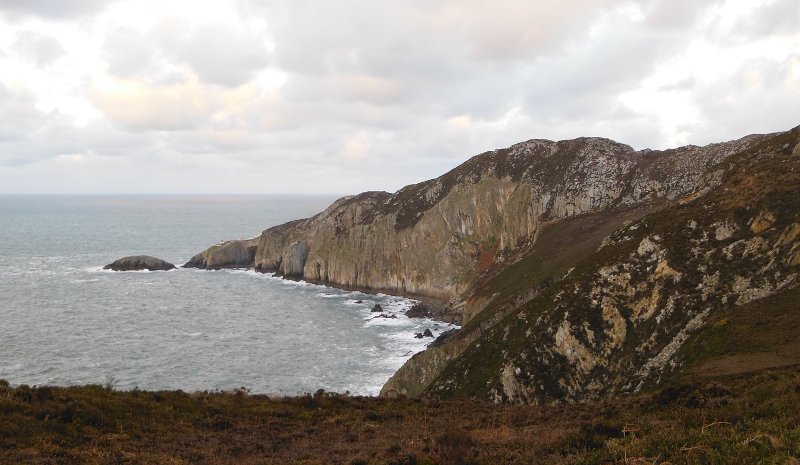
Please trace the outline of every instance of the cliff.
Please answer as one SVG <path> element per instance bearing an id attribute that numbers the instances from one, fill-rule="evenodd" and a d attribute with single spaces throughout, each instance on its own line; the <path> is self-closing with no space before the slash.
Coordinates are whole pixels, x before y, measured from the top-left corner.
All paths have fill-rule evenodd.
<path id="1" fill-rule="evenodd" d="M 267 229 L 259 238 L 253 259 L 227 262 L 223 247 L 215 247 L 192 259 L 188 266 L 211 268 L 230 266 L 253 266 L 258 270 L 320 283 L 405 294 L 414 294 L 452 301 L 452 307 L 462 311 L 465 302 L 461 298 L 487 269 L 533 243 L 545 225 L 592 212 L 628 209 L 642 205 L 660 204 L 695 191 L 702 174 L 726 157 L 757 142 L 763 136 L 751 136 L 737 141 L 700 148 L 691 146 L 663 152 L 639 151 L 607 139 L 585 138 L 559 142 L 533 140 L 476 156 L 439 178 L 406 187 L 395 193 L 373 192 L 342 198 L 314 217 Z"/>
<path id="2" fill-rule="evenodd" d="M 534 247 L 515 262 L 477 285 L 472 300 L 486 300 L 480 313 L 449 343 L 410 360 L 386 385 L 382 393 L 448 397 L 475 397 L 498 401 L 539 404 L 607 399 L 626 392 L 635 392 L 688 372 L 701 373 L 725 363 L 729 373 L 800 363 L 800 335 L 796 302 L 790 296 L 796 296 L 800 259 L 800 128 L 766 138 L 710 169 L 690 194 L 611 233 L 591 250 L 579 245 L 589 235 L 567 222 L 552 226 L 556 237 L 568 230 L 575 231 L 573 244 L 563 248 L 568 254 L 581 249 L 586 253 L 571 261 L 557 253 L 561 266 L 551 266 L 547 251 Z M 768 308 L 773 317 L 725 336 L 723 330 L 732 314 L 749 321 Z M 558 243 L 546 227 L 539 242 Z M 593 219 L 601 228 L 613 215 Z M 584 227 L 592 218 L 580 219 Z M 696 342 L 712 338 L 713 344 Z"/>
<path id="3" fill-rule="evenodd" d="M 228 242 L 197 255 L 188 265 L 204 268 L 243 267 L 323 284 L 424 296 L 447 302 L 446 316 L 465 325 L 457 336 L 410 359 L 384 387 L 382 395 L 465 396 L 526 403 L 585 401 L 643 389 L 680 367 L 683 346 L 706 327 L 716 314 L 793 288 L 800 260 L 796 236 L 800 235 L 797 201 L 798 128 L 784 133 L 748 136 L 735 141 L 661 151 L 635 151 L 627 145 L 596 137 L 563 141 L 532 140 L 476 156 L 439 178 L 408 186 L 395 193 L 371 192 L 340 199 L 316 216 L 270 228 L 253 240 Z"/>

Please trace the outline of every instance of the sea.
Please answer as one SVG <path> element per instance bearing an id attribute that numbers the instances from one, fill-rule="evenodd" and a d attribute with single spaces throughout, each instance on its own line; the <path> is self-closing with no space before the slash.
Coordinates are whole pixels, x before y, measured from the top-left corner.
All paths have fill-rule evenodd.
<path id="1" fill-rule="evenodd" d="M 116 259 L 132 255 L 151 255 L 179 265 L 221 240 L 255 237 L 264 229 L 295 219 L 310 217 L 323 210 L 336 198 L 301 196 L 51 196 L 0 195 L 0 378 L 12 384 L 63 386 L 97 384 L 121 390 L 182 390 L 186 392 L 246 389 L 253 393 L 283 396 L 324 391 L 377 396 L 381 387 L 403 363 L 433 340 L 414 337 L 428 328 L 436 336 L 455 326 L 427 319 L 409 319 L 403 314 L 415 301 L 396 296 L 355 292 L 289 280 L 248 270 L 211 271 L 181 268 L 170 271 L 114 272 L 101 269 Z M 389 318 L 379 318 L 370 310 L 378 303 Z"/>

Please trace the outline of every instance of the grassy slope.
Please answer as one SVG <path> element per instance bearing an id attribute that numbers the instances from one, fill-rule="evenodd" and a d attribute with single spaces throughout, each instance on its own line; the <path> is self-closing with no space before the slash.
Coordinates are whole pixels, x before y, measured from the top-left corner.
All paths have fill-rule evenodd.
<path id="1" fill-rule="evenodd" d="M 653 393 L 621 398 L 610 402 L 542 407 L 499 405 L 475 401 L 454 401 L 359 398 L 323 394 L 294 398 L 273 399 L 244 393 L 120 392 L 97 386 L 65 388 L 0 387 L 0 463 L 265 463 L 346 464 L 555 463 L 578 464 L 600 463 L 677 464 L 710 463 L 790 463 L 800 456 L 800 366 L 735 377 L 718 377 L 700 382 L 680 382 Z"/>
<path id="2" fill-rule="evenodd" d="M 678 355 L 684 360 L 681 372 L 675 375 L 677 379 L 682 379 L 751 372 L 763 369 L 800 364 L 800 288 L 794 288 L 745 305 L 732 307 L 716 313 L 707 326 L 690 339 Z"/>

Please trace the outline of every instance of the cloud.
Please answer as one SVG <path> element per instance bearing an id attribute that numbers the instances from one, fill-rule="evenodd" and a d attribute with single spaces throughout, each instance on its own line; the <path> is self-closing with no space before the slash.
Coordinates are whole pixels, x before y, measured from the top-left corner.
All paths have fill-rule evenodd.
<path id="1" fill-rule="evenodd" d="M 683 30 L 688 29 L 695 25 L 702 13 L 722 2 L 722 0 L 706 0 L 702 1 L 692 0 L 655 0 L 647 13 L 647 24 L 652 28 L 667 30 Z"/>
<path id="2" fill-rule="evenodd" d="M 760 38 L 778 35 L 796 35 L 800 21 L 800 8 L 796 0 L 773 0 L 758 6 L 747 15 L 740 17 L 732 31 L 734 34 L 741 35 L 751 38 Z"/>
<path id="3" fill-rule="evenodd" d="M 176 17 L 164 17 L 152 29 L 140 31 L 122 27 L 114 28 L 107 33 L 103 48 L 103 54 L 107 61 L 109 72 L 123 78 L 158 75 L 174 77 L 176 69 L 185 66 L 204 83 L 230 87 L 237 87 L 255 78 L 258 72 L 265 69 L 271 62 L 271 53 L 269 39 L 263 32 L 240 27 L 240 25 L 222 23 L 194 25 Z"/>
<path id="4" fill-rule="evenodd" d="M 441 174 L 474 154 L 533 138 L 562 139 L 590 135 L 609 137 L 642 149 L 726 140 L 751 132 L 767 132 L 795 126 L 800 88 L 799 34 L 791 25 L 797 19 L 790 0 L 759 0 L 747 5 L 737 0 L 690 1 L 686 0 L 499 0 L 491 4 L 480 0 L 341 0 L 333 3 L 320 0 L 170 0 L 120 0 L 107 9 L 98 2 L 0 2 L 0 10 L 19 18 L 0 22 L 0 186 L 11 186 L 11 174 L 65 172 L 71 175 L 46 183 L 66 189 L 185 191 L 354 193 L 369 189 L 391 190 Z M 115 186 L 99 179 L 121 171 L 137 174 L 137 184 Z"/>
<path id="5" fill-rule="evenodd" d="M 29 15 L 50 19 L 67 19 L 99 12 L 110 5 L 114 0 L 39 0 L 0 0 L 0 11 L 13 19 Z"/>
<path id="6" fill-rule="evenodd" d="M 172 22 L 159 24 L 160 43 L 171 60 L 188 64 L 203 82 L 229 87 L 236 87 L 245 83 L 254 78 L 257 72 L 267 67 L 271 61 L 268 39 L 264 34 L 232 25 L 218 24 L 207 24 L 192 29 L 186 34 L 175 33 Z"/>
<path id="7" fill-rule="evenodd" d="M 700 122 L 691 129 L 701 137 L 704 143 L 716 142 L 730 138 L 732 134 L 744 135 L 754 133 L 767 133 L 789 129 L 800 124 L 800 115 L 797 110 L 800 106 L 800 53 L 777 62 L 763 58 L 744 61 L 733 74 L 710 85 L 704 85 L 693 95 L 701 112 Z"/>
<path id="8" fill-rule="evenodd" d="M 167 86 L 150 86 L 138 80 L 111 80 L 107 85 L 97 88 L 93 93 L 93 102 L 109 119 L 122 127 L 132 131 L 151 130 L 171 131 L 176 130 L 188 130 L 196 128 L 207 118 L 212 109 L 213 102 L 197 82 L 184 82 Z"/>
<path id="9" fill-rule="evenodd" d="M 118 28 L 107 33 L 102 48 L 102 55 L 107 64 L 109 74 L 124 78 L 132 78 L 137 76 L 153 74 L 154 68 L 154 61 L 156 50 L 156 44 L 151 35 L 146 33 L 140 32 L 127 28 Z"/>
<path id="10" fill-rule="evenodd" d="M 19 33 L 13 47 L 23 59 L 30 60 L 40 67 L 43 67 L 52 63 L 66 54 L 65 50 L 59 41 L 49 34 L 41 34 L 27 30 Z"/>
<path id="11" fill-rule="evenodd" d="M 27 89 L 20 89 L 14 92 L 0 83 L 0 141 L 7 142 L 5 141 L 24 139 L 28 134 L 37 130 L 41 123 L 42 113 L 35 108 L 36 96 Z"/>

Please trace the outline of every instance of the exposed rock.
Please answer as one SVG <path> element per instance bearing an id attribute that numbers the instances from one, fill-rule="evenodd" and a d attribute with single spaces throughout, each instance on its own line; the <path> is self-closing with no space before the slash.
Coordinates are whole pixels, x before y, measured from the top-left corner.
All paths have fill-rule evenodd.
<path id="1" fill-rule="evenodd" d="M 771 213 L 767 211 L 762 211 L 754 220 L 750 226 L 752 232 L 757 234 L 772 226 L 776 220 L 775 216 Z"/>
<path id="2" fill-rule="evenodd" d="M 395 315 L 380 314 L 372 318 L 374 319 L 378 318 L 391 319 L 395 319 L 398 317 Z"/>
<path id="3" fill-rule="evenodd" d="M 426 330 L 422 333 L 422 337 L 428 337 L 432 338 L 434 337 L 433 334 L 430 329 L 424 329 Z"/>
<path id="4" fill-rule="evenodd" d="M 383 311 L 383 309 L 380 304 L 376 304 L 371 310 L 372 313 L 382 313 Z"/>
<path id="5" fill-rule="evenodd" d="M 630 146 L 599 138 L 583 138 L 560 142 L 533 140 L 476 156 L 439 178 L 406 187 L 395 193 L 371 192 L 340 199 L 317 216 L 268 229 L 260 236 L 254 262 L 256 269 L 315 282 L 404 294 L 418 294 L 448 301 L 459 298 L 491 267 L 501 268 L 505 258 L 534 243 L 545 225 L 578 215 L 682 198 L 704 188 L 707 192 L 719 182 L 718 176 L 705 176 L 708 170 L 730 155 L 760 142 L 766 136 L 750 136 L 737 141 L 700 147 L 691 146 L 667 151 L 634 151 Z"/>
<path id="6" fill-rule="evenodd" d="M 800 160 L 783 150 L 788 139 L 791 147 L 800 141 L 800 128 L 764 140 L 757 148 L 733 155 L 720 175 L 715 175 L 717 185 L 695 199 L 661 209 L 608 235 L 605 245 L 564 274 L 555 277 L 530 299 L 511 304 L 526 289 L 522 280 L 492 288 L 492 278 L 484 285 L 496 290 L 492 298 L 497 302 L 510 302 L 505 306 L 486 304 L 478 317 L 481 324 L 469 324 L 454 338 L 409 360 L 385 386 L 408 395 L 477 397 L 495 401 L 543 404 L 600 400 L 653 385 L 680 369 L 684 360 L 694 355 L 681 351 L 716 313 L 761 301 L 800 284 L 800 263 L 794 258 L 800 247 Z M 517 263 L 524 263 L 529 255 L 521 255 Z M 785 311 L 794 311 L 796 305 L 789 303 Z"/>
<path id="7" fill-rule="evenodd" d="M 631 147 L 605 139 L 587 138 L 556 142 L 536 139 L 477 156 L 442 176 L 394 192 L 369 192 L 339 199 L 319 215 L 267 229 L 257 238 L 253 258 L 233 259 L 211 248 L 195 261 L 207 269 L 245 262 L 262 271 L 324 284 L 420 296 L 447 303 L 444 307 L 464 316 L 462 331 L 411 358 L 381 390 L 395 395 L 466 396 L 509 402 L 543 403 L 585 401 L 607 397 L 655 382 L 678 365 L 680 349 L 717 309 L 746 303 L 797 284 L 800 261 L 797 165 L 800 160 L 787 149 L 798 146 L 799 128 L 787 133 L 749 136 L 732 142 L 659 151 L 634 151 Z M 397 318 L 382 313 L 374 318 Z"/>
<path id="8" fill-rule="evenodd" d="M 259 238 L 252 239 L 224 241 L 194 256 L 182 267 L 189 268 L 213 269 L 232 268 L 253 268 Z"/>
<path id="9" fill-rule="evenodd" d="M 156 271 L 165 271 L 175 269 L 175 265 L 172 264 L 160 259 L 150 256 L 140 255 L 142 256 L 130 256 L 117 260 L 110 264 L 105 266 L 103 269 L 117 271 L 139 271 L 143 270 Z"/>
<path id="10" fill-rule="evenodd" d="M 431 342 L 428 346 L 428 348 L 432 348 L 439 347 L 456 334 L 458 333 L 459 329 L 451 329 L 442 333 L 437 337 L 435 341 Z"/>
<path id="11" fill-rule="evenodd" d="M 413 304 L 411 308 L 405 312 L 405 315 L 410 318 L 422 318 L 430 316 L 430 311 L 427 306 L 419 303 L 415 303 L 417 304 Z"/>

